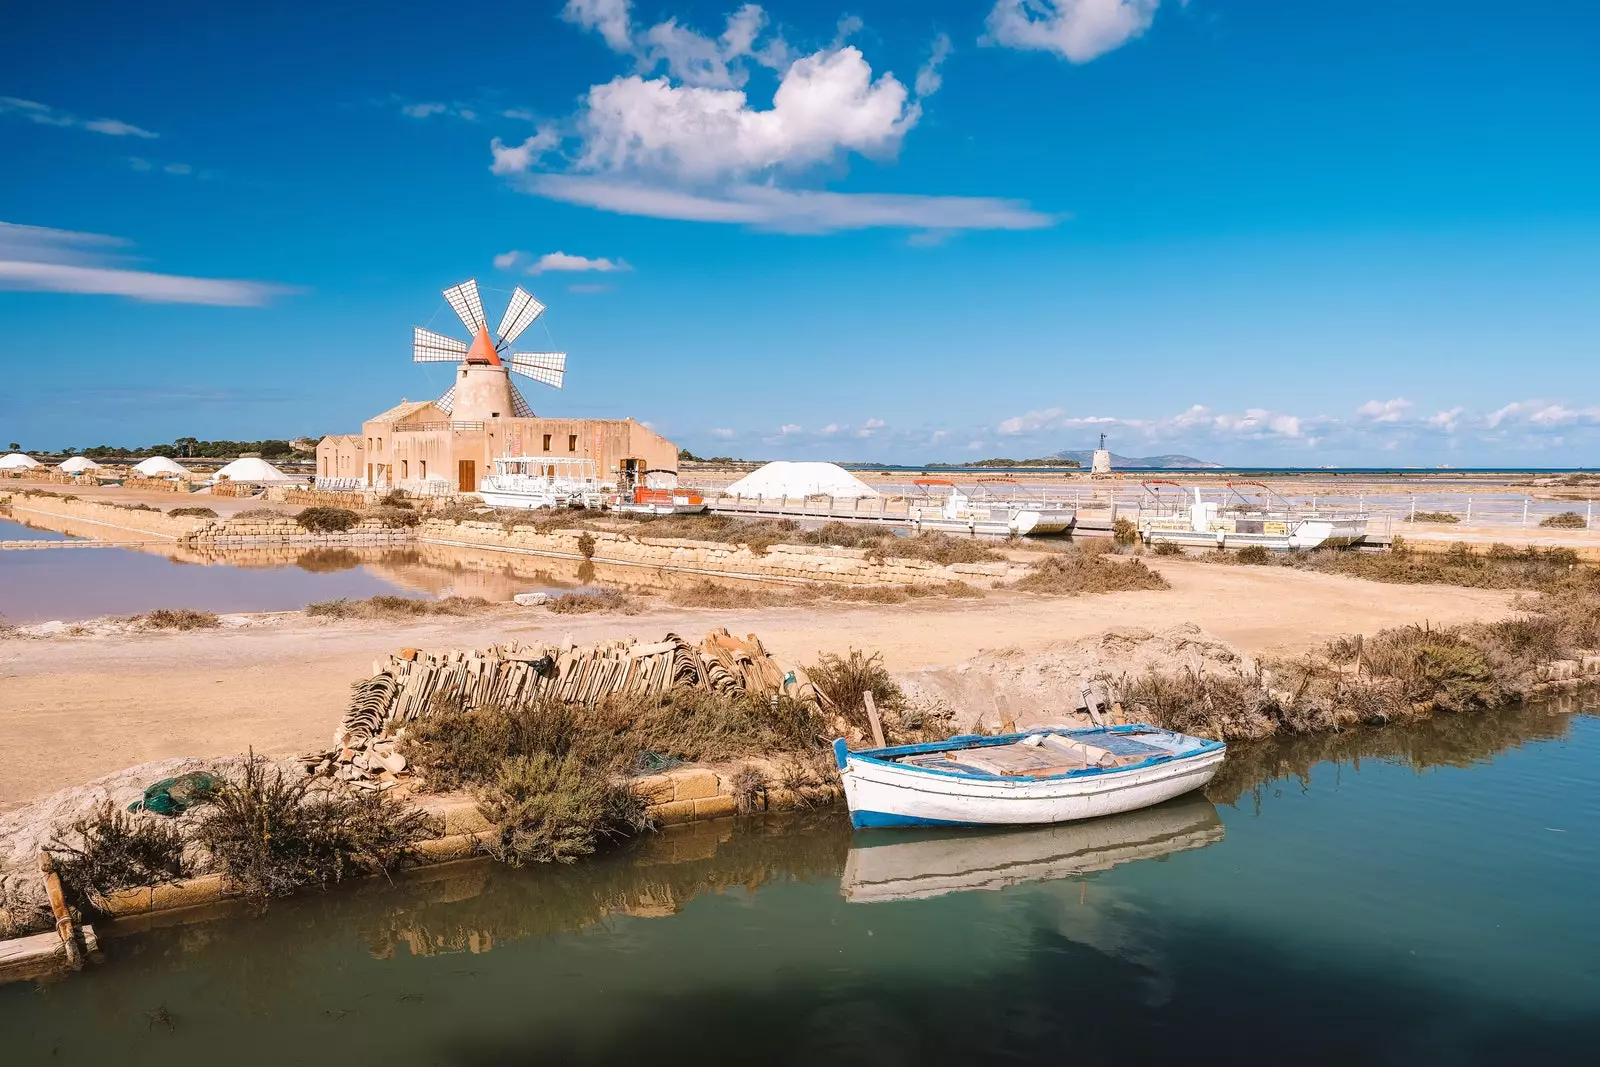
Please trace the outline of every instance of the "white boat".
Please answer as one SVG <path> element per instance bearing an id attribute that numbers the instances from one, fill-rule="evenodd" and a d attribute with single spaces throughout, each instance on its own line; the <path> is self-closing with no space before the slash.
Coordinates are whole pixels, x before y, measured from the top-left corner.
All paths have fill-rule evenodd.
<path id="1" fill-rule="evenodd" d="M 1153 480 L 1142 484 L 1149 498 L 1142 502 L 1136 526 L 1146 544 L 1168 543 L 1207 548 L 1239 548 L 1255 545 L 1277 550 L 1304 550 L 1352 546 L 1363 541 L 1368 532 L 1369 518 L 1365 512 L 1332 512 L 1290 503 L 1261 482 L 1227 482 L 1228 497 L 1221 501 L 1205 501 L 1197 487 L 1190 496 L 1174 483 Z M 1160 492 L 1163 486 L 1178 489 L 1177 495 Z M 1248 497 L 1241 489 L 1253 490 Z"/>
<path id="2" fill-rule="evenodd" d="M 680 486 L 676 470 L 650 469 L 645 471 L 624 474 L 622 490 L 612 499 L 610 506 L 613 510 L 627 514 L 660 516 L 678 514 L 696 514 L 706 511 L 708 505 L 700 491 Z"/>
<path id="3" fill-rule="evenodd" d="M 850 752 L 842 739 L 835 742 L 835 755 L 854 827 L 1042 825 L 1069 822 L 1146 808 L 1207 785 L 1227 754 L 1225 744 L 1144 724 L 1077 729 L 1042 727 L 1028 732 L 988 737 L 966 734 L 941 742 Z"/>
<path id="4" fill-rule="evenodd" d="M 495 458 L 495 473 L 480 480 L 477 492 L 486 504 L 495 507 L 534 509 L 570 507 L 600 508 L 607 489 L 600 483 L 594 460 L 581 458 L 519 456 Z"/>
<path id="5" fill-rule="evenodd" d="M 1141 811 L 1066 825 L 1005 830 L 868 835 L 850 848 L 840 886 L 842 895 L 852 903 L 923 899 L 955 892 L 1002 889 L 1019 884 L 1068 878 L 1210 845 L 1224 838 L 1224 826 L 1212 802 L 1194 795 Z"/>
<path id="6" fill-rule="evenodd" d="M 1040 499 L 1000 496 L 981 486 L 973 493 L 966 493 L 952 482 L 942 479 L 918 479 L 913 483 L 928 496 L 928 503 L 912 502 L 908 504 L 908 521 L 918 530 L 1021 536 L 1060 533 L 1070 529 L 1077 512 L 1072 505 Z M 947 487 L 949 492 L 939 499 L 936 487 Z"/>

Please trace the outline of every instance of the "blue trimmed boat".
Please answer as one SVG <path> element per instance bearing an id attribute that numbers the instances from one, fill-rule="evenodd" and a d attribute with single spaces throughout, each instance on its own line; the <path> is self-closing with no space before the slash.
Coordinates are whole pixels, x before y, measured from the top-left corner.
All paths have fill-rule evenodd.
<path id="1" fill-rule="evenodd" d="M 1043 825 L 1063 823 L 1146 808 L 1207 785 L 1226 755 L 1226 744 L 1141 724 L 1075 729 L 1047 727 L 1001 736 L 961 735 L 941 742 L 850 752 L 841 738 L 834 749 L 854 827 Z"/>

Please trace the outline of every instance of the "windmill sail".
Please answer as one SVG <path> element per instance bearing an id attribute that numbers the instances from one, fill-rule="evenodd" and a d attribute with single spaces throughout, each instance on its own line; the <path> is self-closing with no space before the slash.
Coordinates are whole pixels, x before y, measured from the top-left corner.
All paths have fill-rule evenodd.
<path id="1" fill-rule="evenodd" d="M 470 279 L 458 285 L 443 291 L 443 295 L 466 327 L 471 335 L 476 336 L 486 328 L 486 321 L 475 278 Z"/>
<path id="2" fill-rule="evenodd" d="M 514 291 L 498 329 L 501 345 L 510 345 L 540 316 L 546 307 L 532 295 L 519 286 Z"/>
<path id="3" fill-rule="evenodd" d="M 566 352 L 535 352 L 533 353 L 513 353 L 510 360 L 511 370 L 540 382 L 558 389 L 563 386 L 566 357 Z"/>
<path id="4" fill-rule="evenodd" d="M 446 414 L 451 414 L 453 410 L 454 397 L 455 393 L 455 386 L 453 385 L 448 390 L 433 402 L 434 406 Z"/>
<path id="5" fill-rule="evenodd" d="M 432 332 L 420 327 L 414 327 L 413 356 L 414 362 L 459 362 L 468 351 L 467 344 L 454 338 Z"/>
<path id="6" fill-rule="evenodd" d="M 514 416 L 520 418 L 534 418 L 534 411 L 518 389 L 512 384 L 510 388 Z"/>

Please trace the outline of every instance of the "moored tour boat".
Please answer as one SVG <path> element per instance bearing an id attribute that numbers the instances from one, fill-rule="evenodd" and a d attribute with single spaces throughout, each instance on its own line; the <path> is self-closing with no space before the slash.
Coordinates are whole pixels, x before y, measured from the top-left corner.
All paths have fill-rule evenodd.
<path id="1" fill-rule="evenodd" d="M 958 825 L 1033 825 L 1061 823 L 1143 809 L 1207 785 L 1226 754 L 1226 744 L 1141 724 L 1079 729 L 1048 727 L 994 737 L 962 735 L 941 742 L 849 752 L 843 740 L 835 741 L 835 755 L 855 828 Z"/>

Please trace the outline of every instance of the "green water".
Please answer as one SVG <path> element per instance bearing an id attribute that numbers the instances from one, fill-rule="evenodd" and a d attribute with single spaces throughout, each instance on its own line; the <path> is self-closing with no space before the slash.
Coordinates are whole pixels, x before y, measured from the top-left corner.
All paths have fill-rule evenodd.
<path id="1" fill-rule="evenodd" d="M 99 966 L 49 985 L 0 987 L 2 1063 L 442 1064 L 571 1063 L 925 1064 L 930 1063 L 1593 1063 L 1600 1033 L 1600 702 L 1592 697 L 1493 715 L 1236 751 L 1210 796 L 1054 834 L 854 835 L 837 812 L 687 828 L 574 868 L 510 871 L 479 863 L 432 869 L 399 882 L 278 903 L 262 918 L 230 916 L 111 937 Z"/>

